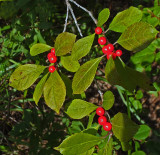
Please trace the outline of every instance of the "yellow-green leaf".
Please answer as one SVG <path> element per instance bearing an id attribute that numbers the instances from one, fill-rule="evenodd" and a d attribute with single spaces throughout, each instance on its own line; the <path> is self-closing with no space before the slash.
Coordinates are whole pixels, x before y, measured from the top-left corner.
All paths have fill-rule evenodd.
<path id="1" fill-rule="evenodd" d="M 105 110 L 108 110 L 113 106 L 115 98 L 114 97 L 113 93 L 111 91 L 107 91 L 104 93 L 103 100 L 103 105 L 102 105 Z"/>

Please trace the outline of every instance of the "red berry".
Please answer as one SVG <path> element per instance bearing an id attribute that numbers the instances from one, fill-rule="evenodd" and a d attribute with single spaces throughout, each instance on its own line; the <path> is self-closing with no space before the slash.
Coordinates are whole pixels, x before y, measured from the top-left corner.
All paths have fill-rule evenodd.
<path id="1" fill-rule="evenodd" d="M 104 116 L 100 116 L 98 119 L 98 123 L 101 125 L 105 124 L 107 122 L 107 118 Z"/>
<path id="2" fill-rule="evenodd" d="M 51 63 L 55 63 L 57 60 L 57 58 L 54 54 L 53 56 L 49 58 L 49 62 Z"/>
<path id="3" fill-rule="evenodd" d="M 51 51 L 51 53 L 55 55 L 55 48 L 52 48 Z"/>
<path id="4" fill-rule="evenodd" d="M 116 53 L 116 55 L 120 57 L 122 55 L 122 51 L 121 50 L 117 50 Z"/>
<path id="5" fill-rule="evenodd" d="M 49 54 L 48 52 L 47 58 L 49 59 L 54 56 L 51 52 Z"/>
<path id="6" fill-rule="evenodd" d="M 106 43 L 107 41 L 105 37 L 101 37 L 98 39 L 98 43 L 101 45 L 107 44 Z"/>
<path id="7" fill-rule="evenodd" d="M 53 73 L 56 69 L 54 66 L 49 66 L 49 72 Z"/>
<path id="8" fill-rule="evenodd" d="M 97 27 L 95 30 L 95 33 L 99 35 L 100 34 L 102 33 L 102 28 L 101 27 Z"/>
<path id="9" fill-rule="evenodd" d="M 109 44 L 108 43 L 107 48 L 109 52 L 113 52 L 114 48 L 113 44 Z"/>
<path id="10" fill-rule="evenodd" d="M 102 107 L 98 107 L 96 110 L 96 114 L 99 116 L 103 116 L 105 112 L 105 111 Z"/>
<path id="11" fill-rule="evenodd" d="M 106 131 L 110 131 L 112 128 L 112 124 L 108 122 L 105 122 L 103 125 L 103 129 Z"/>
<path id="12" fill-rule="evenodd" d="M 113 61 L 115 59 L 117 55 L 115 53 L 111 52 L 110 51 L 107 55 L 107 59 L 109 60 L 112 55 Z"/>

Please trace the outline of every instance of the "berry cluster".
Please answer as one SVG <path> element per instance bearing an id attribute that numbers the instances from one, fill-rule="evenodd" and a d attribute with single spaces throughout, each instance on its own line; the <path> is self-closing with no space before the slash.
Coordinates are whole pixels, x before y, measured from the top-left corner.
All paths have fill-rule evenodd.
<path id="1" fill-rule="evenodd" d="M 47 57 L 50 63 L 53 63 L 57 62 L 57 57 L 55 55 L 55 48 L 52 48 L 50 53 L 48 53 Z M 53 73 L 56 69 L 55 66 L 49 66 L 49 72 Z"/>
<path id="2" fill-rule="evenodd" d="M 108 56 L 106 56 L 109 61 L 110 56 L 111 57 L 112 55 L 113 61 L 118 55 L 120 57 L 122 55 L 122 51 L 120 50 L 118 50 L 114 51 L 114 47 L 113 44 L 109 44 L 105 45 L 107 42 L 107 41 L 106 37 L 102 36 L 104 37 L 100 37 L 98 40 L 98 42 L 100 45 L 104 45 L 102 49 L 102 52 L 106 55 Z M 95 33 L 99 35 L 102 33 L 102 28 L 101 27 L 97 27 L 95 30 Z"/>
<path id="3" fill-rule="evenodd" d="M 105 111 L 102 107 L 98 107 L 96 110 L 96 114 L 101 117 L 98 118 L 98 123 L 103 126 L 103 129 L 107 131 L 110 131 L 112 128 L 112 126 L 110 122 L 107 122 L 107 118 L 104 116 L 105 112 Z"/>

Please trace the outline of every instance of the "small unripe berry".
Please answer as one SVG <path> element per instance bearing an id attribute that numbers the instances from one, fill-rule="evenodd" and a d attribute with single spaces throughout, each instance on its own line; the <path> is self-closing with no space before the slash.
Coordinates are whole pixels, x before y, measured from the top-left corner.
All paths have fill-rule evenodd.
<path id="1" fill-rule="evenodd" d="M 56 69 L 54 66 L 49 66 L 49 72 L 53 73 Z"/>
<path id="2" fill-rule="evenodd" d="M 51 63 L 55 63 L 57 60 L 57 58 L 54 54 L 53 56 L 49 58 L 49 62 Z"/>
<path id="3" fill-rule="evenodd" d="M 96 114 L 99 116 L 103 116 L 105 112 L 105 111 L 102 107 L 98 107 L 96 110 Z"/>
<path id="4" fill-rule="evenodd" d="M 120 57 L 122 55 L 122 51 L 121 50 L 117 50 L 116 53 L 116 55 Z"/>
<path id="5" fill-rule="evenodd" d="M 55 55 L 55 48 L 52 48 L 51 51 L 51 53 Z"/>
<path id="6" fill-rule="evenodd" d="M 105 37 L 101 37 L 98 39 L 98 43 L 101 45 L 107 44 L 106 43 L 107 41 Z"/>
<path id="7" fill-rule="evenodd" d="M 101 125 L 105 124 L 107 122 L 107 118 L 104 116 L 100 116 L 98 119 L 98 123 Z"/>
<path id="8" fill-rule="evenodd" d="M 102 28 L 101 27 L 97 27 L 95 30 L 95 33 L 99 35 L 100 34 L 102 33 Z"/>
<path id="9" fill-rule="evenodd" d="M 105 122 L 103 125 L 103 129 L 106 131 L 110 131 L 112 128 L 112 124 L 108 122 Z"/>

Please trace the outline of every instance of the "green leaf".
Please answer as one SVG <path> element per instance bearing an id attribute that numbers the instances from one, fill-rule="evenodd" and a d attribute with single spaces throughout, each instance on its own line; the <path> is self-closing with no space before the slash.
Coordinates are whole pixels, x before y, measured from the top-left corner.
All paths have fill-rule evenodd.
<path id="1" fill-rule="evenodd" d="M 113 138 L 110 138 L 109 142 L 106 143 L 105 147 L 98 152 L 98 155 L 113 155 L 112 151 L 113 149 Z"/>
<path id="2" fill-rule="evenodd" d="M 96 114 L 96 112 L 94 112 L 90 114 L 89 117 L 87 128 L 87 129 L 90 128 L 91 128 L 93 121 L 94 118 Z"/>
<path id="3" fill-rule="evenodd" d="M 154 87 L 151 86 L 151 83 L 148 77 L 144 74 L 134 70 L 133 69 L 128 67 L 118 58 L 116 58 L 113 62 L 113 59 L 109 59 L 109 60 L 106 65 L 105 72 L 107 81 L 111 84 L 113 85 L 117 85 L 121 86 L 126 89 L 130 91 L 132 91 L 137 87 L 139 87 L 147 91 L 150 90 L 154 90 Z"/>
<path id="4" fill-rule="evenodd" d="M 109 110 L 113 105 L 115 100 L 113 93 L 111 91 L 107 91 L 104 93 L 103 100 L 103 105 L 102 105 L 105 110 Z"/>
<path id="5" fill-rule="evenodd" d="M 72 155 L 84 153 L 90 149 L 101 141 L 102 141 L 102 138 L 98 137 L 85 133 L 77 133 L 65 139 L 59 146 L 54 149 L 59 150 L 60 150 L 60 153 L 64 155 Z"/>
<path id="6" fill-rule="evenodd" d="M 118 13 L 114 18 L 109 26 L 109 29 L 114 31 L 117 32 L 124 32 L 126 28 L 135 23 L 135 22 L 139 22 L 141 20 L 142 16 L 142 11 L 141 11 L 137 8 L 131 6 L 129 9 L 123 11 Z"/>
<path id="7" fill-rule="evenodd" d="M 78 61 L 77 60 L 73 60 L 71 56 L 65 56 L 61 57 L 61 62 L 64 68 L 71 72 L 75 72 L 79 69 L 80 65 Z"/>
<path id="8" fill-rule="evenodd" d="M 68 108 L 66 113 L 72 118 L 75 119 L 80 119 L 88 115 L 92 112 L 97 109 L 97 106 L 93 104 L 79 99 L 76 99 L 72 101 L 72 102 Z"/>
<path id="9" fill-rule="evenodd" d="M 57 71 L 53 72 L 55 73 L 51 73 L 50 77 L 49 77 L 44 86 L 44 98 L 46 103 L 50 108 L 54 110 L 58 113 L 59 113 L 59 111 L 63 104 L 65 100 L 66 93 L 66 89 L 65 85 L 63 81 L 59 75 Z"/>
<path id="10" fill-rule="evenodd" d="M 44 70 L 47 67 L 33 64 L 25 64 L 27 65 L 22 65 L 17 68 L 12 74 L 10 78 L 10 86 L 11 86 L 17 89 L 18 90 L 24 90 L 28 88 L 36 81 L 39 76 Z"/>
<path id="11" fill-rule="evenodd" d="M 47 51 L 48 51 L 54 47 L 52 47 L 50 46 L 42 43 L 38 43 L 34 45 L 33 45 L 30 50 L 30 52 L 31 56 L 35 56 L 41 53 L 43 53 Z"/>
<path id="12" fill-rule="evenodd" d="M 145 140 L 150 134 L 151 130 L 149 126 L 145 125 L 140 125 L 140 127 L 138 131 L 135 135 L 134 138 L 137 140 Z"/>
<path id="13" fill-rule="evenodd" d="M 57 38 L 56 39 L 55 44 L 55 48 L 56 56 L 60 56 L 65 55 L 71 51 L 75 41 L 76 37 L 77 36 L 71 33 L 65 32 L 64 32 L 60 34 L 59 34 Z"/>
<path id="14" fill-rule="evenodd" d="M 146 153 L 142 151 L 137 151 L 135 152 L 134 152 L 130 155 L 146 155 Z"/>
<path id="15" fill-rule="evenodd" d="M 103 9 L 100 13 L 99 13 L 97 26 L 100 27 L 107 21 L 110 15 L 110 12 L 108 8 Z"/>
<path id="16" fill-rule="evenodd" d="M 122 142 L 128 142 L 131 138 L 132 140 L 132 138 L 138 130 L 139 128 L 139 126 L 131 120 L 130 120 L 126 114 L 122 113 L 119 112 L 119 113 L 115 115 L 112 121 L 112 129 L 115 136 Z"/>
<path id="17" fill-rule="evenodd" d="M 122 148 L 123 151 L 127 151 L 132 149 L 132 146 L 128 143 L 130 142 L 121 142 Z"/>
<path id="18" fill-rule="evenodd" d="M 128 50 L 130 51 L 134 51 L 135 52 L 140 51 L 146 48 L 155 38 L 158 32 L 154 27 L 147 23 L 143 22 L 139 22 L 135 23 L 130 26 L 124 31 L 120 37 L 117 42 L 123 47 Z"/>
<path id="19" fill-rule="evenodd" d="M 72 54 L 71 55 L 73 60 L 78 60 L 87 55 L 89 52 L 92 46 L 95 36 L 95 34 L 93 34 L 91 35 L 78 40 L 74 45 L 72 50 Z"/>
<path id="20" fill-rule="evenodd" d="M 98 65 L 102 58 L 103 57 L 100 57 L 89 61 L 82 65 L 79 69 L 75 74 L 73 80 L 72 87 L 74 95 L 75 94 L 80 94 L 84 92 L 91 84 L 94 78 Z"/>
<path id="21" fill-rule="evenodd" d="M 34 89 L 33 99 L 38 106 L 39 99 L 41 98 L 44 86 L 45 83 L 47 79 L 49 73 L 47 73 L 40 81 L 36 86 L 35 91 Z"/>
<path id="22" fill-rule="evenodd" d="M 94 147 L 84 153 L 78 155 L 93 155 L 93 153 L 95 149 Z"/>

